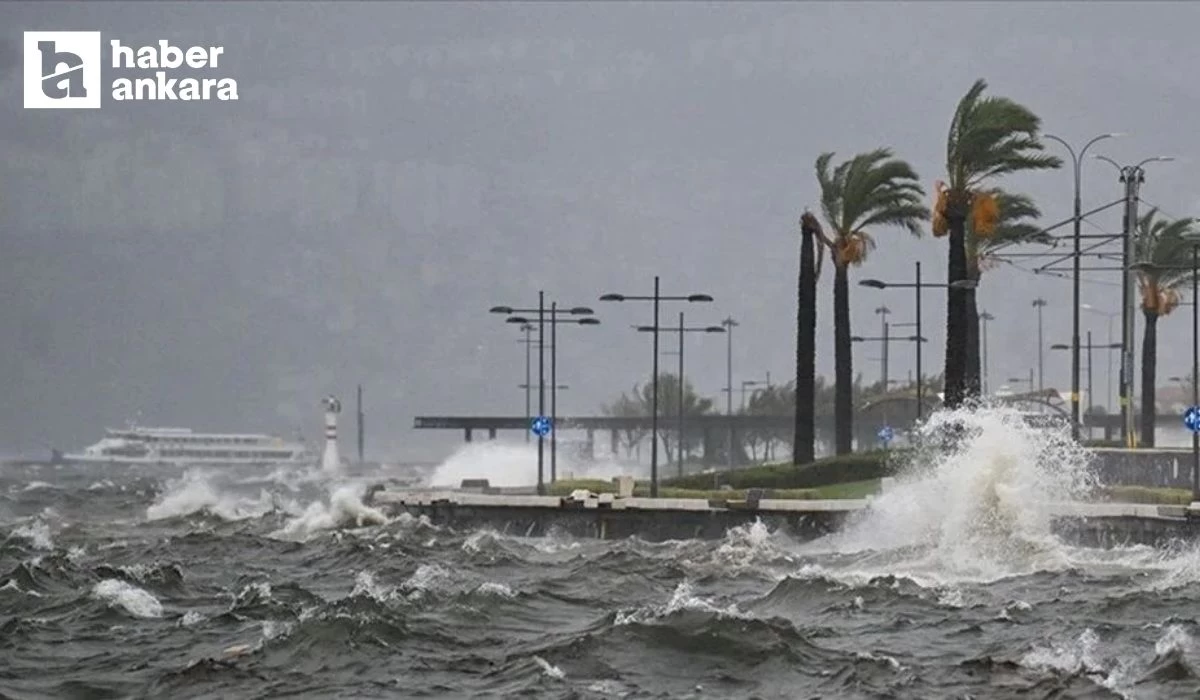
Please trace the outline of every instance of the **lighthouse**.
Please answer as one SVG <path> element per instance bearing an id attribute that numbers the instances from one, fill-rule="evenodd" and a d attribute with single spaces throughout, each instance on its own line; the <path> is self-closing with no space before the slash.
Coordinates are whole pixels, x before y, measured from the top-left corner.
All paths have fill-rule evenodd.
<path id="1" fill-rule="evenodd" d="M 325 444 L 322 459 L 322 470 L 327 473 L 336 473 L 340 471 L 340 459 L 337 441 L 337 416 L 341 411 L 341 403 L 335 396 L 329 395 L 322 401 L 325 408 Z"/>

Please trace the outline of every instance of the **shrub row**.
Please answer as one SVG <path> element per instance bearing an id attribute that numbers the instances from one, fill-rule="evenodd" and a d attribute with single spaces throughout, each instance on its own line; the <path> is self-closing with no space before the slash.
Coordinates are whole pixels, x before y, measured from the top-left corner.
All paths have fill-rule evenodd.
<path id="1" fill-rule="evenodd" d="M 664 480 L 662 484 L 669 487 L 697 490 L 710 490 L 716 485 L 728 484 L 734 489 L 759 488 L 786 489 L 808 489 L 827 485 L 870 480 L 892 475 L 896 465 L 902 463 L 906 450 L 878 450 L 824 458 L 808 465 L 774 464 L 708 474 L 695 474 Z"/>

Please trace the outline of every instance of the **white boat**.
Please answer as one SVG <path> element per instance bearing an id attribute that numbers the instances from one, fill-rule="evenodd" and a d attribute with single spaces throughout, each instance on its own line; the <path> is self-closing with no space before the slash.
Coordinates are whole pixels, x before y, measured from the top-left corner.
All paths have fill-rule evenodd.
<path id="1" fill-rule="evenodd" d="M 125 429 L 107 429 L 104 438 L 80 452 L 56 456 L 56 461 L 79 464 L 110 464 L 195 466 L 200 465 L 255 465 L 310 464 L 315 463 L 316 457 L 302 442 L 289 442 L 274 436 L 262 434 L 216 433 L 199 433 L 183 428 L 151 427 L 132 426 Z"/>

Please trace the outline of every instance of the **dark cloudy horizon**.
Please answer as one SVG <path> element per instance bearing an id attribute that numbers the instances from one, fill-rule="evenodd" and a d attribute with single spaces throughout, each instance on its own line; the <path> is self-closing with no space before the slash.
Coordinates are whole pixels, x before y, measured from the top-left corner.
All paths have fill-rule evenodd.
<path id="1" fill-rule="evenodd" d="M 320 438 L 320 397 L 336 392 L 351 416 L 355 384 L 366 385 L 370 454 L 380 458 L 437 459 L 462 439 L 411 430 L 413 416 L 423 414 L 520 414 L 525 356 L 516 329 L 486 311 L 491 305 L 535 305 L 539 288 L 564 304 L 596 307 L 602 327 L 566 329 L 560 336 L 561 413 L 589 414 L 649 374 L 649 342 L 629 325 L 649 322 L 649 307 L 598 303 L 603 292 L 649 293 L 656 273 L 666 293 L 708 292 L 717 302 L 686 308 L 690 325 L 735 316 L 734 379 L 792 378 L 798 214 L 817 203 L 813 162 L 823 150 L 845 157 L 883 145 L 914 164 L 927 191 L 943 174 L 947 125 L 956 102 L 977 77 L 1041 115 L 1045 129 L 1078 145 L 1102 131 L 1128 134 L 1091 150 L 1125 162 L 1165 153 L 1177 161 L 1148 166 L 1142 204 L 1174 217 L 1200 214 L 1200 145 L 1194 135 L 1200 6 L 1186 3 L 346 3 L 9 3 L 0 10 L 0 454 L 44 455 L 47 446 L 78 449 L 128 420 L 215 430 L 258 430 Z M 111 103 L 98 110 L 24 110 L 20 99 L 23 30 L 99 30 L 124 42 L 225 46 L 220 74 L 237 78 L 240 101 L 230 103 Z M 1046 344 L 1070 342 L 1070 281 L 1006 266 L 987 272 L 978 303 L 997 318 L 988 328 L 992 386 L 1037 366 L 1035 297 L 1045 297 Z M 912 321 L 911 294 L 885 295 L 855 285 L 867 277 L 909 281 L 917 259 L 931 282 L 945 278 L 945 240 L 884 229 L 874 232 L 880 246 L 851 279 L 854 331 L 877 335 L 875 308 L 886 302 L 894 324 Z M 1033 195 L 1050 224 L 1070 216 L 1072 172 L 1068 169 L 1004 179 L 1003 186 Z M 688 375 L 702 394 L 719 399 L 725 382 L 725 341 L 717 337 L 688 338 Z M 1190 314 L 1178 311 L 1160 323 L 1159 385 L 1190 370 Z M 1117 199 L 1122 193 L 1112 166 L 1088 159 L 1083 174 L 1084 209 Z M 833 374 L 831 274 L 821 280 L 817 371 Z M 927 295 L 928 372 L 940 372 L 944 341 L 944 299 Z M 1084 303 L 1117 312 L 1117 274 L 1096 273 L 1083 286 Z M 1069 354 L 1046 350 L 1046 384 L 1069 390 Z M 878 347 L 856 347 L 854 370 L 870 382 L 879 377 Z M 1117 232 L 1120 208 L 1093 217 L 1084 233 Z M 913 349 L 896 345 L 891 356 L 891 376 L 906 378 Z M 1082 329 L 1105 341 L 1108 321 L 1089 312 Z M 1102 392 L 1108 369 L 1098 354 L 1095 382 Z"/>

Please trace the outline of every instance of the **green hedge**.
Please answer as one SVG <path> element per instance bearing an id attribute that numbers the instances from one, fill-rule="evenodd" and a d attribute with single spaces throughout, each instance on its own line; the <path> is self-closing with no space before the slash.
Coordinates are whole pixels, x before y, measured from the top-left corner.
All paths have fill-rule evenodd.
<path id="1" fill-rule="evenodd" d="M 664 480 L 662 485 L 676 488 L 700 490 L 712 489 L 716 485 L 727 484 L 735 489 L 758 488 L 789 489 L 808 489 L 833 484 L 866 481 L 892 475 L 896 464 L 902 463 L 907 450 L 877 450 L 826 458 L 807 465 L 776 464 L 707 474 L 695 474 Z"/>

